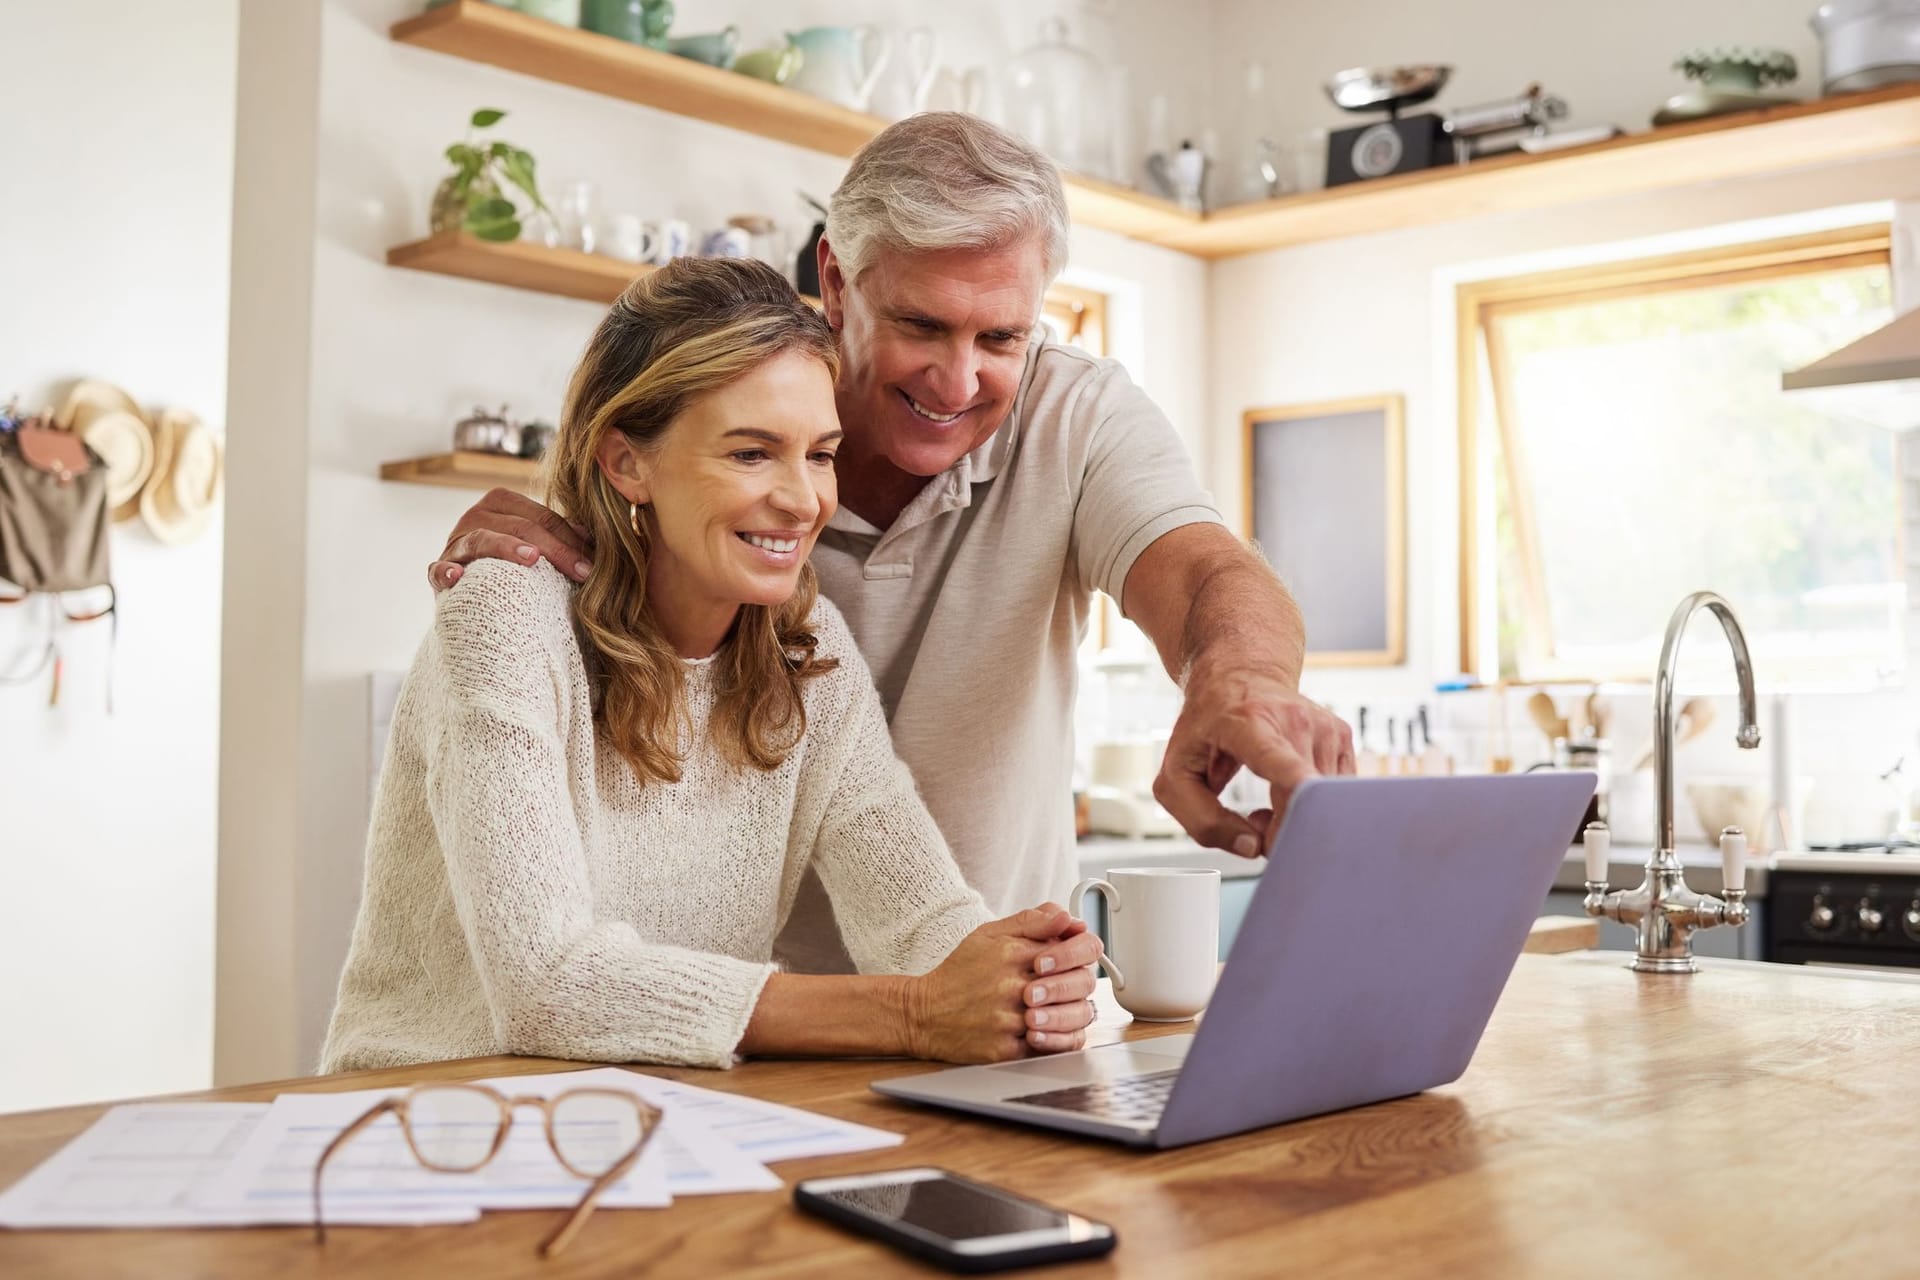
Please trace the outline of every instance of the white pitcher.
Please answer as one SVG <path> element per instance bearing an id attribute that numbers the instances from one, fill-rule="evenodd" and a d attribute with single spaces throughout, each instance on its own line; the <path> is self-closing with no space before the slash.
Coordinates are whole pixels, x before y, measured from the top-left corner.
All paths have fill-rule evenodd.
<path id="1" fill-rule="evenodd" d="M 875 88 L 888 63 L 892 49 L 884 32 L 869 23 L 850 27 L 815 27 L 787 35 L 790 41 L 804 50 L 804 61 L 800 69 L 788 83 L 788 87 L 857 111 L 866 111 Z"/>

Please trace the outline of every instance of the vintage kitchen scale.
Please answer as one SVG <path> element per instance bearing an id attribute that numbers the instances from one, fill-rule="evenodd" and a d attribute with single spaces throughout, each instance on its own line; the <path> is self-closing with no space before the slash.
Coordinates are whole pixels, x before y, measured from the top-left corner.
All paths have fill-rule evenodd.
<path id="1" fill-rule="evenodd" d="M 1388 121 L 1337 131 L 1329 137 L 1327 186 L 1417 171 L 1514 150 L 1547 134 L 1550 121 L 1565 118 L 1567 104 L 1533 84 L 1516 97 L 1457 110 L 1444 117 L 1429 112 L 1402 117 L 1401 110 L 1432 100 L 1449 81 L 1451 66 L 1421 64 L 1381 69 L 1356 68 L 1338 73 L 1324 86 L 1333 103 L 1351 112 L 1388 111 Z"/>
<path id="2" fill-rule="evenodd" d="M 1328 187 L 1400 173 L 1413 172 L 1452 162 L 1455 156 L 1441 116 L 1427 112 L 1402 117 L 1402 110 L 1432 100 L 1446 84 L 1453 68 L 1445 65 L 1420 64 L 1380 69 L 1354 68 L 1337 73 L 1325 86 L 1329 98 L 1340 108 L 1357 114 L 1386 110 L 1388 120 L 1336 131 L 1329 138 L 1326 182 Z"/>

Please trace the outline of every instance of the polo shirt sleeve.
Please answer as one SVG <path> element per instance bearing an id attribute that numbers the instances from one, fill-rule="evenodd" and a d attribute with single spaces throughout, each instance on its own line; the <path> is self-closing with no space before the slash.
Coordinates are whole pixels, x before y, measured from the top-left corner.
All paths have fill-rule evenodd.
<path id="1" fill-rule="evenodd" d="M 1069 427 L 1073 451 L 1080 464 L 1075 478 L 1072 553 L 1080 582 L 1121 602 L 1126 579 L 1138 555 L 1164 534 L 1191 523 L 1224 523 L 1209 493 L 1200 486 L 1185 447 L 1168 418 L 1115 362 L 1107 359 L 1090 368 L 1080 395 L 1072 400 Z"/>

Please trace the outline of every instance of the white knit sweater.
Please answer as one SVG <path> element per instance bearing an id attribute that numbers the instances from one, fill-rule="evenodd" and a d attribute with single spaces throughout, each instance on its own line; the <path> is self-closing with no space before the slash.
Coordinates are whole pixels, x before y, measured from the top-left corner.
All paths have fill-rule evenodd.
<path id="1" fill-rule="evenodd" d="M 769 974 L 772 945 L 810 862 L 829 890 L 850 951 L 862 972 L 925 973 L 989 916 L 979 895 L 967 887 L 892 747 L 879 700 L 840 614 L 823 598 L 812 619 L 822 652 L 841 666 L 805 684 L 806 737 L 773 772 L 728 766 L 706 734 L 713 698 L 708 664 L 688 663 L 686 686 L 694 733 L 679 783 L 642 786 L 595 728 L 586 669 L 570 616 L 570 584 L 551 567 L 479 561 L 438 602 L 434 628 L 421 647 L 399 697 L 370 833 L 362 901 L 321 1063 L 324 1072 L 502 1053 L 727 1067 Z"/>

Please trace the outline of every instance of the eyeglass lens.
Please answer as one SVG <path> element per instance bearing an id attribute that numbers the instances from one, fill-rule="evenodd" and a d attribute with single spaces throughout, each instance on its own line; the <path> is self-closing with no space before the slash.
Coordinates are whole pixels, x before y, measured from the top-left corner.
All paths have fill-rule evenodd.
<path id="1" fill-rule="evenodd" d="M 634 1150 L 643 1136 L 641 1114 L 631 1097 L 620 1093 L 585 1090 L 564 1093 L 554 1098 L 551 1108 L 551 1133 L 554 1147 L 563 1162 L 578 1176 L 597 1178 Z"/>
<path id="2" fill-rule="evenodd" d="M 493 1151 L 504 1119 L 498 1100 L 473 1088 L 434 1087 L 417 1090 L 407 1102 L 408 1126 L 417 1155 L 428 1167 L 447 1172 L 470 1172 L 482 1166 Z"/>

